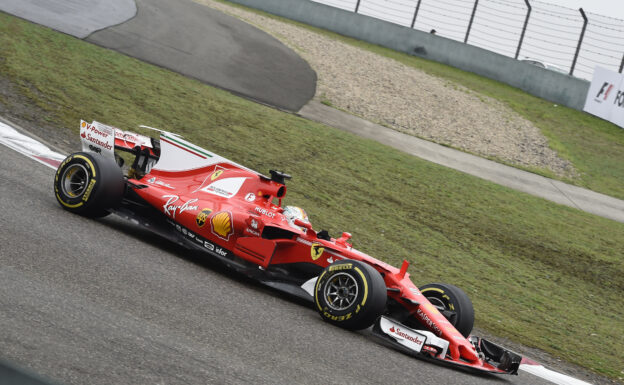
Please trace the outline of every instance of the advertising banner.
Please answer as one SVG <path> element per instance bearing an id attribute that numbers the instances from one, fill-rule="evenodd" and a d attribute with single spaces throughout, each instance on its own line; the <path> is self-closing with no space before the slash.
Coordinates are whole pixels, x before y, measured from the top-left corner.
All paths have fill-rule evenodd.
<path id="1" fill-rule="evenodd" d="M 584 108 L 584 111 L 602 118 L 611 122 L 621 127 L 624 127 L 624 75 L 616 72 L 599 67 L 596 67 L 586 100 Z"/>

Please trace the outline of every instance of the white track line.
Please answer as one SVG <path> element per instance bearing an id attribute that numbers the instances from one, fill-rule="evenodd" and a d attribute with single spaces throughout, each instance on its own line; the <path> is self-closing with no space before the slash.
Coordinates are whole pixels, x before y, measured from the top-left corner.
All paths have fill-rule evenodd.
<path id="1" fill-rule="evenodd" d="M 562 385 L 591 385 L 591 384 L 563 374 L 550 370 L 539 364 L 535 363 L 536 364 L 521 364 L 519 369 L 541 378 L 549 381 L 555 384 Z"/>
<path id="2" fill-rule="evenodd" d="M 0 122 L 0 143 L 41 163 L 55 170 L 66 156 L 56 152 L 34 139 L 20 133 L 10 126 Z M 545 367 L 531 360 L 524 359 L 519 369 L 559 385 L 591 385 L 591 384 L 545 368 Z"/>
<path id="3" fill-rule="evenodd" d="M 0 121 L 0 143 L 28 157 L 55 170 L 66 156 L 56 152 L 34 139 L 22 134 L 10 126 Z"/>

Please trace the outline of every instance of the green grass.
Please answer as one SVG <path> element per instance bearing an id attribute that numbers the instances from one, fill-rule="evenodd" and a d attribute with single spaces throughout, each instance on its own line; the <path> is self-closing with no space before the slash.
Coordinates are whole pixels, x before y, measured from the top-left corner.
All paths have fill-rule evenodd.
<path id="1" fill-rule="evenodd" d="M 353 232 L 355 247 L 397 266 L 404 257 L 414 263 L 409 269 L 415 284 L 442 281 L 462 286 L 474 300 L 478 326 L 529 346 L 537 347 L 612 378 L 620 377 L 624 358 L 624 301 L 621 294 L 624 289 L 624 225 L 517 192 L 410 156 L 380 144 L 245 100 L 176 74 L 0 13 L 0 73 L 11 81 L 32 102 L 48 112 L 48 119 L 60 127 L 71 127 L 77 135 L 79 119 L 97 120 L 130 130 L 140 124 L 176 131 L 194 142 L 261 172 L 276 167 L 294 175 L 285 203 L 306 207 L 316 229 L 328 229 L 333 236 L 343 231 Z"/>
<path id="2" fill-rule="evenodd" d="M 217 0 L 227 4 L 302 27 L 366 50 L 388 57 L 432 75 L 448 80 L 451 86 L 459 84 L 474 92 L 492 97 L 502 102 L 538 127 L 549 142 L 549 146 L 574 165 L 580 175 L 573 179 L 559 177 L 547 169 L 514 166 L 619 198 L 624 200 L 624 129 L 613 124 L 585 113 L 561 106 L 557 106 L 551 102 L 530 95 L 518 89 L 484 77 L 436 62 L 430 61 L 314 27 L 222 0 Z M 331 104 L 331 100 L 324 101 Z"/>

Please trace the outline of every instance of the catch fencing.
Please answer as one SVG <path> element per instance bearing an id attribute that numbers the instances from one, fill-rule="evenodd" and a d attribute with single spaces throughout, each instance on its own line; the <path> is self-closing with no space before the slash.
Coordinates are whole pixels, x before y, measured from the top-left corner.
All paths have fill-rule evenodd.
<path id="1" fill-rule="evenodd" d="M 534 0 L 313 0 L 313 1 L 345 10 L 372 17 L 466 43 L 517 59 L 531 58 L 552 65 L 571 75 L 590 80 L 595 67 L 599 66 L 622 73 L 624 63 L 624 20 L 604 16 Z"/>

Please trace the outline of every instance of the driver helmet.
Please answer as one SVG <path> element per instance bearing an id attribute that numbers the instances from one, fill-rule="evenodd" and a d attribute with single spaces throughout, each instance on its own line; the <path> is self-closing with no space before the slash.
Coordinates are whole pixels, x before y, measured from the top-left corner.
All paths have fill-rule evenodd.
<path id="1" fill-rule="evenodd" d="M 284 209 L 283 214 L 290 226 L 296 228 L 301 229 L 300 227 L 295 225 L 294 222 L 297 218 L 307 223 L 310 223 L 306 212 L 302 208 L 295 206 L 286 206 Z"/>

